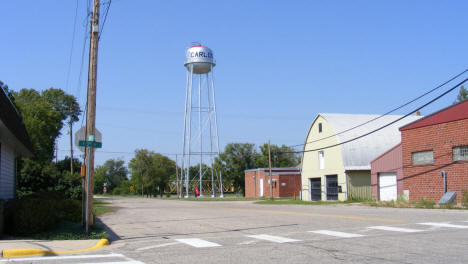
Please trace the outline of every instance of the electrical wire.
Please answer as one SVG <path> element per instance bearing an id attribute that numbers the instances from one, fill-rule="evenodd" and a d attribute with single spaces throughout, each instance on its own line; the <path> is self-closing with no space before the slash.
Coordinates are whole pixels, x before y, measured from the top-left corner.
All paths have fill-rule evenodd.
<path id="1" fill-rule="evenodd" d="M 109 0 L 107 4 L 106 2 L 107 5 L 103 21 L 100 32 L 99 31 L 98 42 L 100 39 L 106 22 L 108 13 L 110 8 L 110 6 L 112 2 L 112 0 Z"/>
<path id="2" fill-rule="evenodd" d="M 381 115 L 355 126 L 340 132 L 323 138 L 308 142 L 302 144 L 292 145 L 287 147 L 292 148 L 305 145 L 312 143 L 321 141 L 338 135 L 342 134 L 360 127 L 372 122 L 392 113 L 412 103 L 433 92 L 439 89 L 454 80 L 467 72 L 468 72 L 468 68 L 463 71 L 452 77 L 448 80 L 440 84 L 434 88 L 415 98 Z"/>
<path id="3" fill-rule="evenodd" d="M 78 8 L 79 0 L 77 0 L 76 3 L 75 10 L 75 14 L 73 26 L 72 40 L 71 45 L 70 54 L 69 58 L 67 75 L 66 80 L 66 84 L 65 88 L 68 93 L 69 91 L 69 80 L 71 69 L 72 59 L 74 47 L 76 29 L 76 25 L 78 13 Z"/>
<path id="4" fill-rule="evenodd" d="M 274 154 L 282 154 L 303 153 L 317 151 L 334 147 L 342 145 L 351 142 L 369 135 L 381 130 L 384 128 L 389 126 L 411 115 L 415 112 L 431 104 L 444 96 L 457 88 L 461 85 L 468 81 L 468 77 L 440 95 L 431 100 L 425 104 L 417 108 L 405 115 L 397 119 L 382 126 L 364 134 L 351 139 L 347 140 L 343 142 L 324 147 L 315 149 L 299 151 L 274 152 Z"/>

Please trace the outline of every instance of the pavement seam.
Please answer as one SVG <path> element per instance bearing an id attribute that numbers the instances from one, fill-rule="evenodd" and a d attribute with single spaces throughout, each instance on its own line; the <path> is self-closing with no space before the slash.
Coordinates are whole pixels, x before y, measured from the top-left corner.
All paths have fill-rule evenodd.
<path id="1" fill-rule="evenodd" d="M 19 249 L 7 249 L 2 251 L 2 257 L 5 258 L 28 257 L 29 256 L 38 256 L 53 255 L 68 254 L 84 252 L 98 249 L 109 245 L 110 244 L 108 240 L 109 239 L 100 239 L 94 246 L 89 248 L 76 250 L 58 251 L 38 249 L 33 248 Z"/>

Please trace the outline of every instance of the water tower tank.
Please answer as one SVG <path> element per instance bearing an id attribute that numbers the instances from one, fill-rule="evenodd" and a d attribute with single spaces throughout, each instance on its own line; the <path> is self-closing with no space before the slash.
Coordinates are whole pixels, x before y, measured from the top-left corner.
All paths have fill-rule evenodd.
<path id="1" fill-rule="evenodd" d="M 190 72 L 191 67 L 194 74 L 204 74 L 210 72 L 215 65 L 213 53 L 211 49 L 202 45 L 197 43 L 197 44 L 192 45 L 192 47 L 187 50 L 186 55 L 186 59 L 184 64 Z"/>

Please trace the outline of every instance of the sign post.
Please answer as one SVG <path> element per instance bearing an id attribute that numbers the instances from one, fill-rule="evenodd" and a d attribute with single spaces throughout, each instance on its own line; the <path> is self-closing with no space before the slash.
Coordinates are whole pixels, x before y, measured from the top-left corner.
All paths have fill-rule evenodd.
<path id="1" fill-rule="evenodd" d="M 79 147 L 82 152 L 87 152 L 87 156 L 91 155 L 92 149 L 97 148 L 102 148 L 102 135 L 96 128 L 96 135 L 88 135 L 88 139 L 85 141 L 86 133 L 86 127 L 81 127 L 75 134 L 75 145 Z M 85 200 L 85 218 L 84 216 L 86 234 L 89 232 L 89 226 L 90 200 L 89 202 L 90 197 L 89 192 L 90 194 L 90 168 L 89 159 L 87 159 L 86 170 L 86 174 L 85 199 L 83 196 L 83 203 Z"/>

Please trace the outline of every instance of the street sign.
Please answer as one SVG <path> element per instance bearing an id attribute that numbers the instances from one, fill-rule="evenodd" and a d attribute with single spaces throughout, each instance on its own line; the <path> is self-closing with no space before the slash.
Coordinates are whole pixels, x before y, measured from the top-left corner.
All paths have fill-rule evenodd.
<path id="1" fill-rule="evenodd" d="M 85 152 L 85 146 L 80 146 L 80 141 L 86 141 L 86 128 L 87 127 L 83 126 L 75 133 L 75 137 L 74 141 L 75 145 L 76 146 L 83 152 Z M 95 131 L 94 140 L 96 142 L 100 142 L 102 148 L 102 135 L 98 129 L 96 127 Z"/>
<path id="2" fill-rule="evenodd" d="M 88 141 L 80 140 L 79 143 L 79 147 L 83 147 L 98 148 L 102 148 L 102 142 Z"/>

